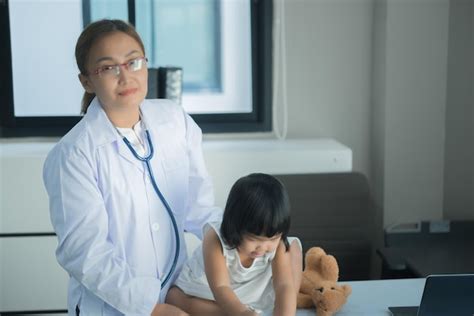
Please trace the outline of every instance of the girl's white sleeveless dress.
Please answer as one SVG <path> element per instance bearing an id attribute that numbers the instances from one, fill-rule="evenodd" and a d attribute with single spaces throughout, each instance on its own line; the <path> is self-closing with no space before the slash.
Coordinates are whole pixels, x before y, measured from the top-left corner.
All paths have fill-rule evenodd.
<path id="1" fill-rule="evenodd" d="M 270 309 L 273 309 L 275 297 L 272 282 L 272 268 L 271 264 L 276 251 L 268 253 L 261 257 L 255 258 L 251 266 L 247 268 L 242 266 L 237 249 L 231 249 L 225 243 L 220 234 L 220 223 L 207 223 L 203 229 L 204 233 L 209 229 L 214 229 L 222 245 L 223 253 L 229 273 L 232 288 L 242 303 L 247 305 L 258 312 Z M 210 288 L 205 274 L 201 244 L 194 252 L 190 259 L 185 264 L 175 284 L 184 292 L 189 295 L 210 300 L 214 300 L 214 296 Z M 301 249 L 301 243 L 296 237 L 288 237 L 290 244 L 293 240 L 297 240 Z"/>

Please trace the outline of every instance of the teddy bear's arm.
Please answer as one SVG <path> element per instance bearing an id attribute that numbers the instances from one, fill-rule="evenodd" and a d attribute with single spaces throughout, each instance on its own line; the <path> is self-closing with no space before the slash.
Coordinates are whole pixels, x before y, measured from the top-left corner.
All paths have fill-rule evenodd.
<path id="1" fill-rule="evenodd" d="M 310 275 L 313 274 L 309 271 L 304 271 L 302 275 L 302 279 L 301 281 L 300 288 L 299 292 L 303 294 L 310 294 L 314 288 L 315 286 L 315 284 L 311 281 L 310 281 L 312 276 Z"/>

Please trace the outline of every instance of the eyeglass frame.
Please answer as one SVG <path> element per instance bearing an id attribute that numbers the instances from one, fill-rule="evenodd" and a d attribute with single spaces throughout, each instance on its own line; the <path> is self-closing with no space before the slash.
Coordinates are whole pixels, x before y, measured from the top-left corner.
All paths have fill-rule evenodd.
<path id="1" fill-rule="evenodd" d="M 96 75 L 102 78 L 101 73 L 103 72 L 105 67 L 109 67 L 118 69 L 119 71 L 115 75 L 115 77 L 117 77 L 121 74 L 122 70 L 121 69 L 122 67 L 129 71 L 129 64 L 134 61 L 140 60 L 145 61 L 146 64 L 148 62 L 148 58 L 144 56 L 140 57 L 134 58 L 124 63 L 120 64 L 108 65 L 99 67 L 93 72 L 88 74 L 91 75 Z M 143 69 L 143 65 L 141 68 L 136 71 Z"/>

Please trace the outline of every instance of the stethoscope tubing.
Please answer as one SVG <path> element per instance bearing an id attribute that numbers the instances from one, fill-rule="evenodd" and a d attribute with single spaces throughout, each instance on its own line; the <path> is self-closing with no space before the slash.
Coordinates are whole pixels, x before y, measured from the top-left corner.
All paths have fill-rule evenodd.
<path id="1" fill-rule="evenodd" d="M 176 268 L 179 256 L 180 244 L 179 232 L 178 227 L 175 216 L 172 211 L 170 206 L 160 190 L 156 182 L 150 162 L 154 155 L 154 150 L 149 131 L 145 130 L 146 135 L 149 149 L 149 153 L 145 157 L 141 157 L 135 150 L 126 137 L 123 137 L 123 140 L 132 153 L 135 157 L 137 159 L 145 163 L 154 189 L 156 193 L 165 207 L 169 215 L 173 225 L 176 242 L 176 246 L 175 253 L 172 265 L 170 270 L 161 284 L 161 288 L 163 289 L 169 281 Z"/>

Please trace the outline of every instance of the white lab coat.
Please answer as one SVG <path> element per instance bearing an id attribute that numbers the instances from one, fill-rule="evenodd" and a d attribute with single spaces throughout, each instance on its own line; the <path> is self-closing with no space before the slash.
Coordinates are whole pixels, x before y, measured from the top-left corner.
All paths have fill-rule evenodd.
<path id="1" fill-rule="evenodd" d="M 151 163 L 157 184 L 170 205 L 176 218 L 180 233 L 181 248 L 178 266 L 169 284 L 161 291 L 161 280 L 169 270 L 174 255 L 175 241 L 170 219 L 154 190 L 143 162 L 137 160 L 126 146 L 100 105 L 96 97 L 83 118 L 50 152 L 45 162 L 43 177 L 50 200 L 51 221 L 58 237 L 57 260 L 70 276 L 68 295 L 68 309 L 70 315 L 75 315 L 76 305 L 83 315 L 149 315 L 156 303 L 163 303 L 169 286 L 177 277 L 186 258 L 183 230 L 190 231 L 201 237 L 202 226 L 207 222 L 221 219 L 222 211 L 214 206 L 213 188 L 203 160 L 201 144 L 202 132 L 192 119 L 177 105 L 167 100 L 145 100 L 141 105 L 142 119 L 146 122 L 155 150 Z"/>

